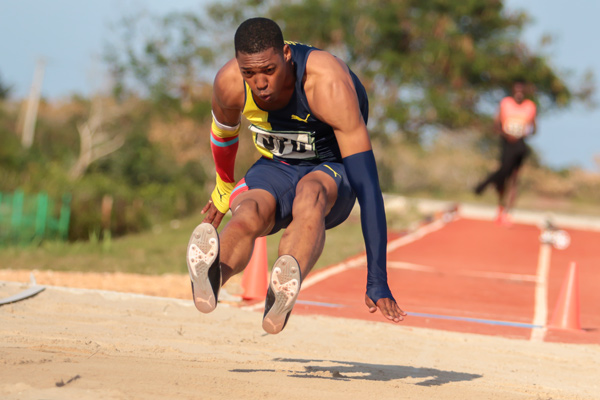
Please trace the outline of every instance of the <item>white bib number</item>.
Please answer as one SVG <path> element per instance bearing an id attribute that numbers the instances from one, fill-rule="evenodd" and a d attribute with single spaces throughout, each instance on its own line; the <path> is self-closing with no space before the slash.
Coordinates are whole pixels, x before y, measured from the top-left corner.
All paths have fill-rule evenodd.
<path id="1" fill-rule="evenodd" d="M 249 129 L 255 133 L 255 144 L 259 149 L 263 149 L 276 156 L 284 158 L 297 159 L 312 159 L 317 157 L 315 146 L 314 132 L 300 132 L 290 131 L 288 132 L 268 131 L 252 124 Z"/>
<path id="2" fill-rule="evenodd" d="M 526 136 L 531 132 L 532 128 L 531 124 L 524 120 L 520 118 L 509 118 L 504 122 L 503 127 L 504 132 L 516 138 L 520 138 Z"/>

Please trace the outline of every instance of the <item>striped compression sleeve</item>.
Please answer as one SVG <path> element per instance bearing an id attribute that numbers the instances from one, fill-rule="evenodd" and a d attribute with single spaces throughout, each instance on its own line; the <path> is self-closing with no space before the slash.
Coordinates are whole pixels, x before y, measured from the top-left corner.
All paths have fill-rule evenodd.
<path id="1" fill-rule="evenodd" d="M 216 185 L 211 197 L 213 203 L 219 211 L 225 214 L 229 209 L 229 198 L 235 186 L 234 171 L 235 159 L 237 152 L 240 127 L 239 123 L 235 126 L 231 127 L 218 122 L 213 113 L 211 129 L 211 148 L 216 170 Z"/>
<path id="2" fill-rule="evenodd" d="M 387 250 L 387 224 L 383 198 L 380 187 L 376 164 L 373 152 L 370 150 L 342 158 L 351 185 L 356 194 L 361 209 L 361 223 L 367 256 L 367 295 L 375 303 L 382 298 L 394 299 L 388 285 L 386 264 Z"/>

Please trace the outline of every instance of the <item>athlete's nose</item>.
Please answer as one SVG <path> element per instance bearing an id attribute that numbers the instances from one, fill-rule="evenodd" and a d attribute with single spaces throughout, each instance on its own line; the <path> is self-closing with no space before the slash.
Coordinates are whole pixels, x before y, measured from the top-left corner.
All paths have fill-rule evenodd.
<path id="1" fill-rule="evenodd" d="M 255 80 L 256 88 L 259 90 L 265 90 L 268 86 L 268 81 L 265 77 L 257 76 Z"/>

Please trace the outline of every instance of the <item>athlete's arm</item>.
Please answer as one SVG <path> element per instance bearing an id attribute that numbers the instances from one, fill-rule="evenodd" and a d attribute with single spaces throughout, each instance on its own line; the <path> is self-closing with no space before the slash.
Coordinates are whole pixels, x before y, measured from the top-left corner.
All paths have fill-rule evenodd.
<path id="1" fill-rule="evenodd" d="M 511 143 L 516 141 L 518 139 L 511 135 L 505 132 L 502 121 L 502 102 L 500 108 L 498 111 L 494 120 L 494 130 L 503 138 L 507 141 Z M 501 101 L 505 101 L 504 99 Z"/>
<path id="2" fill-rule="evenodd" d="M 216 185 L 209 201 L 202 209 L 202 213 L 206 214 L 203 222 L 209 222 L 217 229 L 229 207 L 229 198 L 235 184 L 234 173 L 235 158 L 237 153 L 241 111 L 244 97 L 243 82 L 236 60 L 232 58 L 217 74 L 214 81 L 212 100 L 212 112 L 213 120 L 211 126 L 211 149 L 216 169 Z"/>
<path id="3" fill-rule="evenodd" d="M 499 111 L 498 113 L 494 119 L 493 127 L 495 132 L 499 135 L 504 135 Z"/>
<path id="4" fill-rule="evenodd" d="M 306 82 L 304 86 L 310 108 L 318 119 L 333 127 L 350 183 L 356 194 L 361 208 L 361 222 L 367 254 L 368 274 L 365 300 L 370 312 L 374 312 L 379 308 L 385 317 L 396 322 L 403 320 L 404 313 L 397 304 L 389 288 L 386 267 L 387 230 L 385 210 L 375 162 L 367 129 L 360 110 L 358 100 L 352 79 L 345 65 L 330 54 L 322 51 L 314 51 L 310 54 L 307 64 Z"/>
<path id="5" fill-rule="evenodd" d="M 534 115 L 532 121 L 532 129 L 530 134 L 533 135 L 537 132 L 537 128 L 536 119 L 537 109 L 535 105 L 535 104 L 533 105 L 534 111 Z"/>

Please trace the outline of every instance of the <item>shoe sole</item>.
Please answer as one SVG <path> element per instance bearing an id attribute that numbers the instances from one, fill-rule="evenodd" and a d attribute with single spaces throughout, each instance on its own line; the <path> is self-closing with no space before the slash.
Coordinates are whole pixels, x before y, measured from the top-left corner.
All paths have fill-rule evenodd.
<path id="1" fill-rule="evenodd" d="M 295 303 L 300 290 L 301 280 L 301 275 L 300 268 L 297 261 L 293 256 L 285 255 L 278 258 L 273 266 L 269 282 L 269 286 L 265 303 L 265 313 L 263 319 L 263 328 L 267 333 L 276 334 L 282 331 L 286 324 Z"/>
<path id="2" fill-rule="evenodd" d="M 211 224 L 205 223 L 201 223 L 194 230 L 190 238 L 187 249 L 187 255 L 186 259 L 192 286 L 192 292 L 194 303 L 197 309 L 204 313 L 209 313 L 215 309 L 218 301 L 218 295 L 221 284 L 221 274 L 219 262 L 219 239 L 217 231 Z"/>

